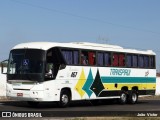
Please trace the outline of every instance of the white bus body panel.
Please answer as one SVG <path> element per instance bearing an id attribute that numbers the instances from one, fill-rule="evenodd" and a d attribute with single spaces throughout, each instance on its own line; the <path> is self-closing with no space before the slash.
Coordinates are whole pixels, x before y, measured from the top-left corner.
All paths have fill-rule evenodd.
<path id="1" fill-rule="evenodd" d="M 119 96 L 112 96 L 104 97 L 98 95 L 100 95 L 102 91 L 113 91 L 109 87 L 112 84 L 117 84 L 113 82 L 113 83 L 109 82 L 105 83 L 107 79 L 115 77 L 122 78 L 130 78 L 130 77 L 134 79 L 139 78 L 146 78 L 146 79 L 150 78 L 154 78 L 156 73 L 156 70 L 152 69 L 144 69 L 118 68 L 112 67 L 108 68 L 102 67 L 94 67 L 68 66 L 64 69 L 59 71 L 57 76 L 55 80 L 46 81 L 41 83 L 25 84 L 22 83 L 17 81 L 17 82 L 10 84 L 9 82 L 7 85 L 7 96 L 11 97 L 11 98 L 28 101 L 59 101 L 61 89 L 66 88 L 70 88 L 71 90 L 72 95 L 72 100 L 92 99 L 107 98 L 119 98 Z M 99 72 L 100 81 L 104 87 L 101 92 L 97 93 L 92 90 L 91 88 L 94 83 L 98 70 Z M 130 90 L 134 85 L 140 86 L 139 87 L 139 89 L 146 89 L 148 88 L 143 88 L 143 86 L 147 87 L 146 84 L 151 84 L 146 81 L 144 84 L 142 81 L 142 83 L 136 80 L 136 82 L 129 82 L 125 83 L 121 82 L 117 83 L 120 87 L 121 84 L 128 86 Z M 119 73 L 114 73 L 113 71 L 114 69 L 119 70 L 130 70 L 130 73 Z M 17 96 L 18 93 L 23 93 L 23 96 Z M 76 76 L 72 77 L 70 76 L 74 73 L 76 73 Z M 118 88 L 114 88 L 114 90 L 121 90 Z M 106 80 L 102 78 L 106 77 Z M 106 87 L 104 86 L 108 86 L 108 89 Z M 154 85 L 152 89 L 154 89 Z M 94 88 L 97 89 L 99 88 Z"/>

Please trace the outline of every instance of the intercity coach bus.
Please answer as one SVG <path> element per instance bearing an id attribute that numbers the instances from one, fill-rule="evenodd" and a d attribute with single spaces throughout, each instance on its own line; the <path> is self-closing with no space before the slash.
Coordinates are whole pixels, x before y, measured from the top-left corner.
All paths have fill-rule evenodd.
<path id="1" fill-rule="evenodd" d="M 71 101 L 80 100 L 89 100 L 93 103 L 95 103 L 99 100 L 106 99 L 118 99 L 120 103 L 124 104 L 128 102 L 134 105 L 137 101 L 139 96 L 155 95 L 156 83 L 156 69 L 155 58 L 156 54 L 151 50 L 145 50 L 125 49 L 122 47 L 115 45 L 108 45 L 92 43 L 82 42 L 65 43 L 45 42 L 32 42 L 28 43 L 24 43 L 16 45 L 10 52 L 8 61 L 7 76 L 7 96 L 14 100 L 27 101 L 31 105 L 35 105 L 42 101 L 53 101 L 58 102 L 61 107 L 67 107 Z"/>

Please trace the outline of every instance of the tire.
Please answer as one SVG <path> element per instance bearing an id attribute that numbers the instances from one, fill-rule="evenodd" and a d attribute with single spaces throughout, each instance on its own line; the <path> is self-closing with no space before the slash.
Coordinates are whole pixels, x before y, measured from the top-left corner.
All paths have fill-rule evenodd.
<path id="1" fill-rule="evenodd" d="M 59 106 L 64 108 L 65 107 L 69 106 L 71 100 L 71 96 L 69 92 L 66 90 L 62 90 L 60 96 Z"/>
<path id="2" fill-rule="evenodd" d="M 37 107 L 39 104 L 39 102 L 30 101 L 26 102 L 32 107 Z"/>
<path id="3" fill-rule="evenodd" d="M 119 101 L 120 104 L 125 104 L 127 101 L 127 95 L 125 91 L 121 91 Z"/>
<path id="4" fill-rule="evenodd" d="M 138 96 L 137 91 L 133 90 L 132 91 L 129 95 L 128 101 L 130 104 L 134 104 L 137 103 L 138 99 Z"/>

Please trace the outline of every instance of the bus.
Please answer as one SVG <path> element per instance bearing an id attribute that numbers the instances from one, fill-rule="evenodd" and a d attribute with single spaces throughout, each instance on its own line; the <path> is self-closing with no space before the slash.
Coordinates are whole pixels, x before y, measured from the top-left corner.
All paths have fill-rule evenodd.
<path id="1" fill-rule="evenodd" d="M 109 99 L 118 99 L 121 104 L 129 103 L 134 104 L 138 102 L 138 97 L 142 96 L 155 95 L 156 83 L 156 54 L 151 50 L 146 50 L 126 49 L 120 46 L 114 45 L 83 42 L 60 43 L 52 42 L 32 42 L 28 43 L 23 43 L 17 45 L 11 49 L 8 61 L 7 73 L 7 80 L 6 91 L 7 96 L 14 100 L 27 101 L 31 105 L 36 105 L 40 102 L 45 101 L 53 101 L 57 102 L 62 107 L 67 107 L 71 101 L 84 100 L 89 100 L 93 104 L 98 102 L 98 100 Z"/>

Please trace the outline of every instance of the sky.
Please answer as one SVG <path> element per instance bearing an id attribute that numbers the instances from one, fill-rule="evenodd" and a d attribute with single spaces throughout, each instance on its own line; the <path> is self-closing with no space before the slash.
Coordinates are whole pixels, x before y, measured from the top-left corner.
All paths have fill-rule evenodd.
<path id="1" fill-rule="evenodd" d="M 43 41 L 56 42 L 90 42 L 106 44 L 112 44 L 121 46 L 125 48 L 130 48 L 144 50 L 153 50 L 157 55 L 157 70 L 160 70 L 160 6 L 160 0 L 0 0 L 0 61 L 7 59 L 9 55 L 9 51 L 17 44 L 27 42 Z"/>

